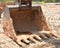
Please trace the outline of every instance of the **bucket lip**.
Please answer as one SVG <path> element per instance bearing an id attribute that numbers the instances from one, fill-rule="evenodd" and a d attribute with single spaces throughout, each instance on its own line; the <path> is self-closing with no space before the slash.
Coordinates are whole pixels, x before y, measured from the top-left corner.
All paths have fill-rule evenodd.
<path id="1" fill-rule="evenodd" d="M 7 5 L 8 8 L 18 8 L 20 6 L 17 4 L 15 5 Z M 40 7 L 40 5 L 38 4 L 32 4 L 32 7 Z"/>
<path id="2" fill-rule="evenodd" d="M 18 8 L 20 6 L 17 4 L 15 5 L 6 5 L 5 9 L 8 8 L 8 9 L 11 8 Z M 41 5 L 37 4 L 32 4 L 32 7 L 41 7 Z M 1 13 L 1 16 L 2 18 L 5 10 Z"/>
<path id="3" fill-rule="evenodd" d="M 19 7 L 19 5 L 7 5 L 8 8 L 14 8 Z"/>

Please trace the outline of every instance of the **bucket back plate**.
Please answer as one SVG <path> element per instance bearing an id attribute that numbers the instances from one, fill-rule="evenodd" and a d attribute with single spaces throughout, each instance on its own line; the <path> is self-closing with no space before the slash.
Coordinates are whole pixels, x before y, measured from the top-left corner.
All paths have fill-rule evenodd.
<path id="1" fill-rule="evenodd" d="M 39 10 L 37 10 L 41 8 L 39 7 L 32 7 L 32 9 L 26 10 L 20 10 L 19 12 L 18 8 L 11 8 L 10 11 L 10 15 L 13 21 L 13 23 L 15 31 L 24 32 L 37 31 L 38 31 L 42 30 L 42 26 L 41 19 L 42 17 Z"/>

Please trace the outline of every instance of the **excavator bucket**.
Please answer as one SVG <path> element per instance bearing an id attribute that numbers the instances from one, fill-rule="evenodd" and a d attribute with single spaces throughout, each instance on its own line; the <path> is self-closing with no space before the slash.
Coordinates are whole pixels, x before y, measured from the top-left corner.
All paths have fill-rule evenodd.
<path id="1" fill-rule="evenodd" d="M 46 20 L 42 12 L 41 6 L 36 5 L 38 6 L 35 5 L 31 5 L 31 0 L 27 1 L 27 0 L 26 1 L 24 0 L 20 3 L 25 5 L 26 6 L 16 5 L 11 5 L 6 7 L 4 13 L 3 11 L 1 18 L 2 16 L 2 21 L 4 33 L 8 36 L 14 40 L 20 45 L 23 46 L 21 45 L 29 44 L 30 42 L 28 41 L 35 42 L 36 40 L 41 41 L 41 39 L 42 38 L 44 38 L 48 37 L 49 39 L 50 35 L 46 34 L 45 35 L 41 34 L 40 32 L 45 30 L 46 31 L 50 31 L 50 29 L 48 27 L 46 21 L 45 23 Z M 29 5 L 26 4 L 29 3 Z M 46 37 L 44 36 L 46 35 Z M 19 38 L 19 39 L 18 40 L 18 38 Z M 35 40 L 34 41 L 34 39 L 35 39 Z M 23 42 L 23 43 L 22 44 L 22 42 Z M 24 44 L 24 43 L 25 43 L 26 44 Z M 41 37 L 41 38 L 40 38 L 40 37 Z"/>

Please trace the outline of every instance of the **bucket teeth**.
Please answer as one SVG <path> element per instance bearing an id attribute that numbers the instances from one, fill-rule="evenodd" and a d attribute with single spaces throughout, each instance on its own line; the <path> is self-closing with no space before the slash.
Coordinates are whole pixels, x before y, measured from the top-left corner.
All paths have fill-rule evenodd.
<path id="1" fill-rule="evenodd" d="M 47 38 L 51 38 L 51 35 L 49 34 L 44 33 Z"/>
<path id="2" fill-rule="evenodd" d="M 19 45 L 22 47 L 26 45 L 29 45 L 29 41 L 27 40 L 28 36 L 27 38 L 24 34 L 24 36 L 17 36 L 17 40 L 16 41 L 18 44 Z"/>
<path id="3" fill-rule="evenodd" d="M 26 43 L 24 44 L 29 45 L 29 41 L 26 39 L 22 39 L 21 42 Z"/>
<path id="4" fill-rule="evenodd" d="M 47 39 L 47 36 L 44 34 L 42 33 L 38 36 L 43 39 Z"/>
<path id="5" fill-rule="evenodd" d="M 34 42 L 32 43 L 36 43 L 36 41 L 37 40 L 33 39 L 33 37 L 29 37 L 30 40 Z"/>
<path id="6" fill-rule="evenodd" d="M 49 33 L 31 34 L 31 35 L 27 35 L 25 36 L 24 34 L 23 36 L 17 36 L 20 37 L 18 38 L 19 40 L 17 40 L 17 42 L 21 46 L 23 47 L 23 46 L 25 46 L 30 44 L 34 44 L 38 42 L 43 42 L 44 41 L 44 39 L 48 39 L 55 35 L 54 34 L 48 34 Z M 20 39 L 19 38 L 20 38 Z"/>
<path id="7" fill-rule="evenodd" d="M 56 38 L 60 37 L 56 34 L 54 34 L 50 33 L 50 35 Z"/>
<path id="8" fill-rule="evenodd" d="M 34 34 L 30 36 L 34 37 L 32 38 L 38 41 L 41 41 L 41 39 L 38 35 Z"/>
<path id="9" fill-rule="evenodd" d="M 19 44 L 18 45 L 22 47 L 26 45 L 26 44 L 22 42 L 19 40 L 15 41 Z"/>
<path id="10" fill-rule="evenodd" d="M 31 38 L 27 38 L 27 40 L 31 41 L 28 43 L 35 43 Z"/>
<path id="11" fill-rule="evenodd" d="M 38 35 L 34 34 L 33 34 L 28 38 L 26 39 L 30 41 L 30 43 L 35 43 L 39 41 L 41 42 L 42 41 L 40 37 Z"/>

